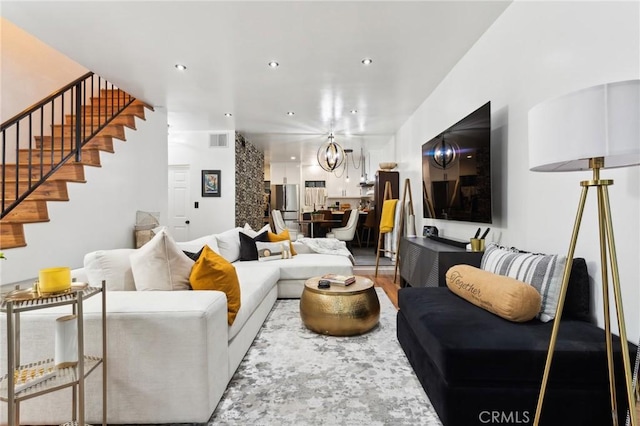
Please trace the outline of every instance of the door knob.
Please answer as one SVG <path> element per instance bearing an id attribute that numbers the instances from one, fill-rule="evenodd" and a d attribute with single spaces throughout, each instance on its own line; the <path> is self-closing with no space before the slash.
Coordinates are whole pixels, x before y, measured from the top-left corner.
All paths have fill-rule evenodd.
<path id="1" fill-rule="evenodd" d="M 190 222 L 191 221 L 187 220 L 186 219 L 185 224 L 190 224 Z"/>

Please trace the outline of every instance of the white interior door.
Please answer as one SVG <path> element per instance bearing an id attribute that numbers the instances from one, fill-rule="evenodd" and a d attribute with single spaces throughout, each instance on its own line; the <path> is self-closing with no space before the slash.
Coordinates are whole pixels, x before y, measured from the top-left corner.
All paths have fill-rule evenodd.
<path id="1" fill-rule="evenodd" d="M 182 166 L 169 166 L 169 192 L 168 196 L 169 202 L 169 225 L 170 233 L 176 241 L 187 241 L 190 239 L 189 230 L 189 219 L 188 215 L 190 202 L 190 168 L 188 165 Z"/>

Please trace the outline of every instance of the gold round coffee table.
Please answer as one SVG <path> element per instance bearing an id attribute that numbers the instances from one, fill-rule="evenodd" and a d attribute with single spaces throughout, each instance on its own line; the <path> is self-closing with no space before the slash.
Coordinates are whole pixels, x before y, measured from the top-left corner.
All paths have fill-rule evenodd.
<path id="1" fill-rule="evenodd" d="M 307 280 L 300 300 L 300 312 L 301 318 L 306 327 L 317 333 L 335 336 L 349 336 L 362 334 L 372 329 L 378 324 L 380 313 L 380 304 L 372 281 L 364 277 L 356 276 L 356 282 L 348 286 L 331 285 L 329 289 L 321 289 L 317 287 L 320 277 L 314 277 Z"/>

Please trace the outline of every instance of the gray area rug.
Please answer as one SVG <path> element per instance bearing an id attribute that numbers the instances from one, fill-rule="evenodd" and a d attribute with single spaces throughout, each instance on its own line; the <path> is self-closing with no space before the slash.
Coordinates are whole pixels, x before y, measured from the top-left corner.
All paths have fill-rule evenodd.
<path id="1" fill-rule="evenodd" d="M 396 332 L 396 310 L 382 289 L 376 288 L 382 309 L 380 323 L 370 332 L 360 336 L 348 337 L 336 337 L 319 335 L 305 328 L 299 316 L 299 300 L 278 300 L 231 381 L 210 421 L 211 425 L 442 425 L 397 341 Z"/>

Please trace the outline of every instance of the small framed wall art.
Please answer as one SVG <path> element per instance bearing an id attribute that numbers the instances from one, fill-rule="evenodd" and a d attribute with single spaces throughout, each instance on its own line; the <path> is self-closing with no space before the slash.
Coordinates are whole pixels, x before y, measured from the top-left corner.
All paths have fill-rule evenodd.
<path id="1" fill-rule="evenodd" d="M 221 174 L 220 170 L 202 170 L 202 197 L 221 197 Z"/>

